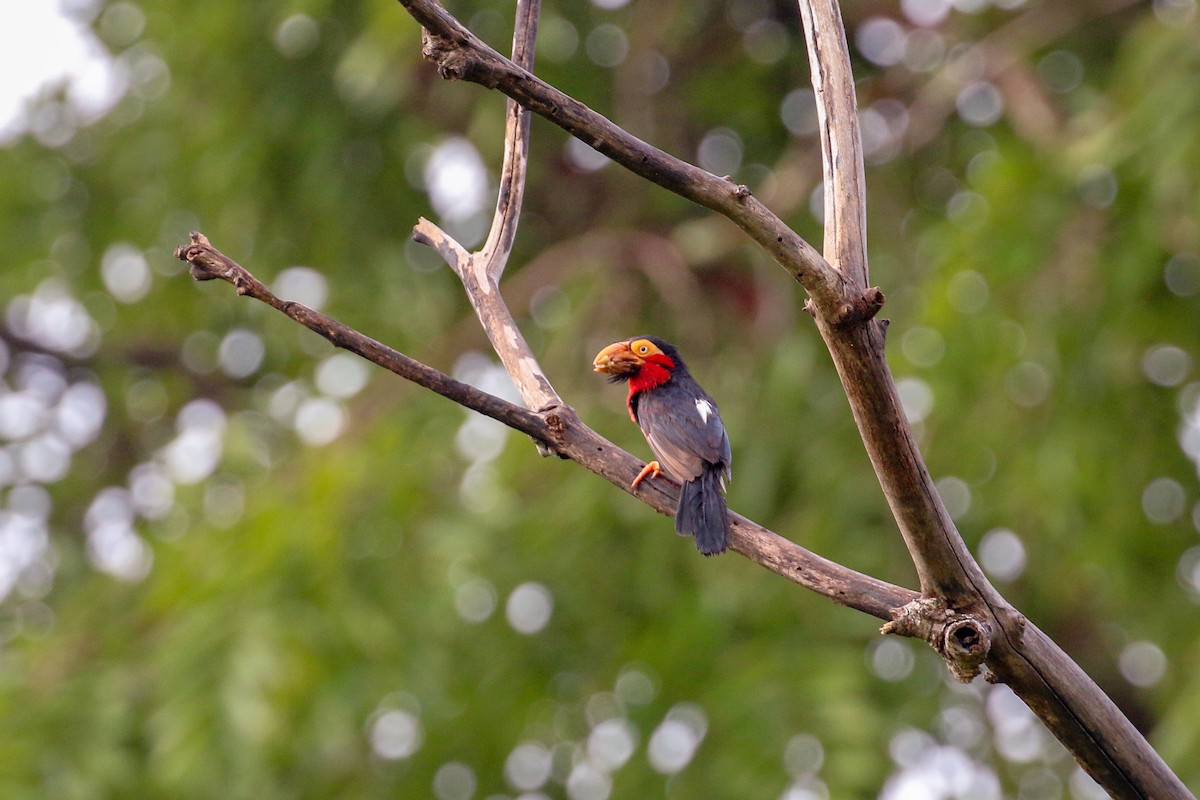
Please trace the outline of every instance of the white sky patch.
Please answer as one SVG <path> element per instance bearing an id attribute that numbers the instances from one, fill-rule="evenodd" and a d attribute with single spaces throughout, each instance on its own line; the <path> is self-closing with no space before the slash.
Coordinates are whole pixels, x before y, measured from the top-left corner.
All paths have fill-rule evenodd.
<path id="1" fill-rule="evenodd" d="M 69 108 L 86 124 L 94 121 L 109 111 L 123 95 L 128 84 L 128 76 L 85 23 L 67 13 L 65 0 L 56 2 L 0 3 L 0 146 L 6 145 L 38 124 L 31 113 L 31 102 L 40 95 L 57 87 L 64 87 Z M 78 8 L 84 4 L 76 2 L 69 4 Z"/>

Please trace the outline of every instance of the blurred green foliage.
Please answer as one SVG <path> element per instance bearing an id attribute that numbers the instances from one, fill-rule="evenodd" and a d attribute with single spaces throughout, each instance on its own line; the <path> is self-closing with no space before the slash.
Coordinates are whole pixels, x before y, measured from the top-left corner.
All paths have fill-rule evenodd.
<path id="1" fill-rule="evenodd" d="M 0 529 L 40 513 L 50 537 L 42 555 L 11 581 L 0 612 L 0 794 L 8 798 L 363 798 L 572 797 L 1089 797 L 1070 760 L 1035 727 L 1019 728 L 1032 751 L 1004 739 L 1014 718 L 989 686 L 954 687 L 931 652 L 876 636 L 878 622 L 814 597 L 734 556 L 704 560 L 662 518 L 574 465 L 538 458 L 528 442 L 468 419 L 461 409 L 386 374 L 356 372 L 313 335 L 218 284 L 194 285 L 169 254 L 195 228 L 268 282 L 294 264 L 324 278 L 331 315 L 428 363 L 503 389 L 454 275 L 407 239 L 418 216 L 432 216 L 430 163 L 451 136 L 471 144 L 489 174 L 481 208 L 445 223 L 473 246 L 485 228 L 502 147 L 503 99 L 476 86 L 444 83 L 420 57 L 420 31 L 397 3 L 120 1 L 76 10 L 128 73 L 130 87 L 110 113 L 59 137 L 51 124 L 0 149 L 4 394 L 16 396 L 34 367 L 104 390 L 104 424 L 61 473 L 38 477 L 32 436 L 9 418 Z M 888 293 L 889 349 L 927 458 L 967 539 L 1009 599 L 1071 653 L 1143 729 L 1189 786 L 1200 788 L 1200 683 L 1189 666 L 1200 656 L 1197 481 L 1200 313 L 1200 27 L 1191 1 L 903 4 L 937 19 L 907 20 L 891 2 L 846 3 L 868 143 L 872 279 Z M 677 343 L 721 409 L 735 446 L 731 506 L 825 556 L 909 586 L 914 578 L 799 290 L 730 225 L 611 166 L 588 169 L 560 131 L 535 119 L 527 205 L 504 291 L 557 388 L 591 426 L 635 452 L 647 451 L 623 410 L 621 392 L 589 373 L 590 356 L 610 340 L 650 330 Z M 662 148 L 744 181 L 811 241 L 819 243 L 819 154 L 803 118 L 807 69 L 796 7 L 785 3 L 707 0 L 699 3 L 546 4 L 537 73 Z M 88 344 L 57 349 L 18 324 L 30 297 L 73 296 L 96 326 Z M 450 8 L 500 50 L 511 37 L 510 4 L 476 0 Z M 119 252 L 148 265 L 146 291 L 123 293 Z M 949 764 L 969 787 L 954 795 L 935 773 Z M 49 93 L 38 106 L 70 116 L 69 98 Z M 128 529 L 111 541 L 97 531 L 125 513 Z M 472 182 L 469 170 L 444 179 L 461 194 Z"/>

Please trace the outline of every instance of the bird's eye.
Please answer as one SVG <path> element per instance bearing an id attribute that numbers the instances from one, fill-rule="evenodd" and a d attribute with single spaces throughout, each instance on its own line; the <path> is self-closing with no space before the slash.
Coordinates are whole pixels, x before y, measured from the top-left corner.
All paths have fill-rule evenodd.
<path id="1" fill-rule="evenodd" d="M 639 354 L 647 354 L 649 351 L 648 345 L 643 344 L 638 347 Z"/>

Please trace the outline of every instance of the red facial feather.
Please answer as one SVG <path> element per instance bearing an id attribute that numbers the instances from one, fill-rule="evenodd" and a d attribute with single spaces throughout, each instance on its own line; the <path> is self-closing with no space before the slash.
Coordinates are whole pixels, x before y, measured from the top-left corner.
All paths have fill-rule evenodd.
<path id="1" fill-rule="evenodd" d="M 630 413 L 631 419 L 638 422 L 633 410 L 633 398 L 639 393 L 665 384 L 671 377 L 671 372 L 676 365 L 670 357 L 664 354 L 654 354 L 646 358 L 642 366 L 630 378 L 628 382 L 629 388 L 627 403 Z"/>

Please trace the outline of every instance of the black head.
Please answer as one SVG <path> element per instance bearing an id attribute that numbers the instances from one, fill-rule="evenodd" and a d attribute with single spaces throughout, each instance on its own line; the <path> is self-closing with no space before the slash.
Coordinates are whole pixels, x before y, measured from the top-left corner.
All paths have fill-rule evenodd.
<path id="1" fill-rule="evenodd" d="M 631 380 L 641 372 L 643 366 L 652 365 L 661 373 L 664 369 L 671 373 L 686 372 L 686 367 L 676 348 L 658 337 L 650 335 L 644 335 L 617 342 L 606 347 L 594 358 L 593 365 L 595 371 L 607 374 L 612 382 Z"/>

